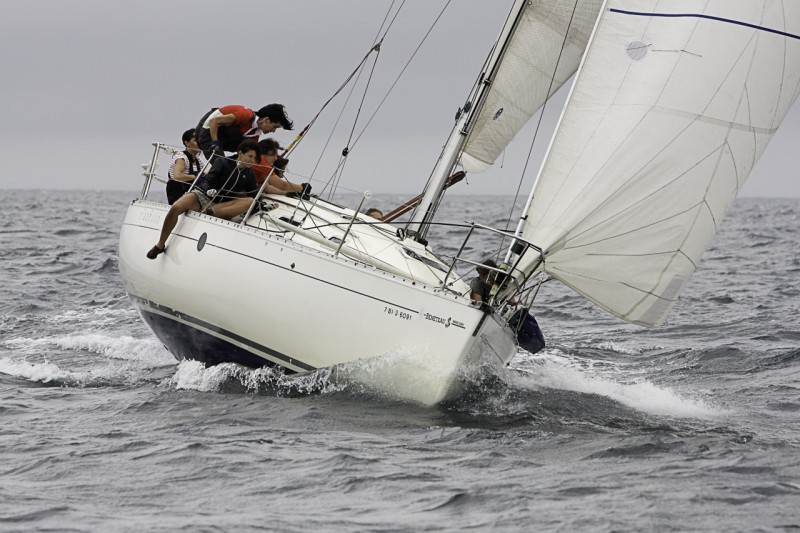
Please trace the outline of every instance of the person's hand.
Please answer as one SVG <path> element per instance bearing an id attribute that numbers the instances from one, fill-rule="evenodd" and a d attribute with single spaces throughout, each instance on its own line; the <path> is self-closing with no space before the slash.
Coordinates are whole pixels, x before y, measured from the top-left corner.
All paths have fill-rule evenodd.
<path id="1" fill-rule="evenodd" d="M 219 154 L 223 154 L 223 152 L 220 141 L 216 140 L 217 141 L 212 141 L 211 146 L 211 151 Z"/>
<path id="2" fill-rule="evenodd" d="M 218 191 L 215 189 L 210 189 L 206 191 L 206 195 L 210 198 L 213 199 L 216 195 Z"/>

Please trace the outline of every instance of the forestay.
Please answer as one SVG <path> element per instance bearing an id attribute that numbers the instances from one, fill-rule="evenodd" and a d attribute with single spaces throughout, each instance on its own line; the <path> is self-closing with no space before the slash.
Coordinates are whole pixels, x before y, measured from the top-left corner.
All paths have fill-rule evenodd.
<path id="1" fill-rule="evenodd" d="M 603 0 L 541 0 L 527 4 L 510 39 L 482 108 L 477 116 L 461 157 L 461 165 L 469 172 L 480 172 L 491 165 L 529 119 L 576 71 L 597 18 Z"/>
<path id="2" fill-rule="evenodd" d="M 797 96 L 800 79 L 800 3 L 793 1 L 670 0 L 609 0 L 603 10 L 563 116 L 536 183 L 523 236 L 544 249 L 546 272 L 617 316 L 645 326 L 660 325 L 678 297 L 714 235 L 723 216 Z M 537 257 L 523 258 L 523 268 L 530 272 L 539 267 Z"/>

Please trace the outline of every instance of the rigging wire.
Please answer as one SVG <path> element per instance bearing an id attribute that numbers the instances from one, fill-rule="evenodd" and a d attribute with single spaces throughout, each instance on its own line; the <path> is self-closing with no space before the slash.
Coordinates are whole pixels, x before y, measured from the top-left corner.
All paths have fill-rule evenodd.
<path id="1" fill-rule="evenodd" d="M 310 129 L 325 109 L 347 85 L 352 79 L 362 68 L 371 53 L 379 50 L 382 43 L 395 21 L 399 12 L 405 3 L 405 0 L 403 2 L 397 11 L 378 42 L 368 51 L 357 66 L 334 93 L 322 106 L 306 127 L 300 132 L 284 152 L 283 156 L 287 156 L 296 146 Z M 384 19 L 384 23 L 394 4 L 394 0 L 393 1 Z"/>
<path id="2" fill-rule="evenodd" d="M 452 1 L 448 0 L 433 22 L 396 78 L 364 126 L 360 131 L 355 140 L 350 147 L 350 152 L 356 146 L 388 98 L 423 45 Z M 344 162 L 340 160 L 339 164 L 333 173 L 329 181 L 332 180 Z M 402 4 L 398 11 L 402 8 Z"/>
<path id="3" fill-rule="evenodd" d="M 420 42 L 387 92 L 370 117 L 365 125 L 360 132 L 353 144 L 355 146 L 371 123 L 407 69 L 411 62 L 419 51 L 442 16 L 452 0 L 448 0 Z"/>
<path id="4" fill-rule="evenodd" d="M 338 176 L 334 179 L 333 184 L 329 193 L 329 200 L 335 194 L 340 180 L 343 173 L 347 158 L 350 150 L 350 146 L 364 103 L 371 82 L 374 74 L 376 65 L 380 55 L 380 47 L 378 44 L 378 52 L 376 55 L 360 101 L 346 145 L 342 152 L 342 163 L 338 168 Z"/>
<path id="5" fill-rule="evenodd" d="M 363 70 L 360 66 L 358 69 L 358 75 L 349 92 L 334 123 L 312 171 L 308 179 L 312 179 L 317 170 L 328 147 L 351 98 L 361 76 Z M 372 41 L 371 50 L 376 45 L 387 20 L 393 9 L 396 0 L 393 0 L 387 11 L 381 24 Z M 396 18 L 397 14 L 392 20 L 392 24 Z M 402 3 L 398 11 L 403 8 Z M 386 33 L 383 34 L 385 39 Z"/>

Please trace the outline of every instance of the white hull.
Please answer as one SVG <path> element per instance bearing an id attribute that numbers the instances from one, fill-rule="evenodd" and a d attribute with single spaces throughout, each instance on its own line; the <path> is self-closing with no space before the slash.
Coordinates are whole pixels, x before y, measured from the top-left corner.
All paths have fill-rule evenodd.
<path id="1" fill-rule="evenodd" d="M 292 372 L 304 372 L 372 357 L 391 365 L 391 372 L 357 372 L 359 365 L 348 365 L 348 373 L 397 397 L 431 405 L 459 394 L 459 372 L 476 364 L 505 365 L 517 351 L 513 334 L 501 319 L 472 305 L 461 281 L 444 291 L 436 282 L 442 277 L 419 261 L 395 262 L 388 272 L 357 259 L 356 247 L 370 254 L 370 239 L 379 240 L 371 226 L 355 226 L 347 237 L 342 227 L 325 228 L 345 238 L 347 255 L 335 255 L 335 247 L 321 239 L 319 243 L 292 232 L 277 233 L 280 227 L 254 215 L 248 222 L 263 225 L 261 229 L 194 213 L 181 216 L 163 254 L 153 261 L 144 257 L 148 249 L 156 242 L 168 205 L 136 200 L 129 209 L 121 230 L 119 255 L 120 269 L 128 294 L 153 331 L 177 359 L 195 359 L 211 364 L 230 361 L 251 366 L 278 365 Z M 283 199 L 281 208 L 271 215 L 275 220 L 283 209 L 291 215 L 295 201 Z M 379 249 L 388 263 L 391 259 L 385 232 Z M 394 248 L 403 249 L 394 238 Z"/>

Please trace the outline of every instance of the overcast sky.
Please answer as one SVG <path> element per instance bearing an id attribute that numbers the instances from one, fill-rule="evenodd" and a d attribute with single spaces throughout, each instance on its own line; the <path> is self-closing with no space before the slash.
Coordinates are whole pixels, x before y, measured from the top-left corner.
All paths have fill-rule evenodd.
<path id="1" fill-rule="evenodd" d="M 296 126 L 295 132 L 278 131 L 277 139 L 286 145 L 315 114 L 366 54 L 392 1 L 386 0 L 223 1 L 145 0 L 126 2 L 103 0 L 30 0 L 23 2 L 1 1 L 4 8 L 0 24 L 0 81 L 5 109 L 0 131 L 4 170 L 0 182 L 4 188 L 37 188 L 138 190 L 141 186 L 141 164 L 150 159 L 153 141 L 180 144 L 180 135 L 212 107 L 238 103 L 255 109 L 272 102 L 284 103 Z M 512 0 L 453 0 L 438 24 L 352 151 L 340 184 L 349 190 L 415 194 L 421 190 L 449 132 L 458 106 L 462 104 L 507 14 Z M 359 134 L 446 2 L 442 0 L 407 0 L 384 42 L 355 132 Z M 800 181 L 797 177 L 800 112 L 795 105 L 740 194 L 748 196 L 800 196 Z M 362 97 L 368 70 L 361 80 L 318 168 L 314 169 L 346 97 L 346 92 L 336 100 L 292 157 L 291 168 L 299 181 L 329 179 L 354 121 L 354 106 Z M 528 127 L 508 147 L 500 165 L 459 185 L 457 193 L 513 193 L 519 184 L 533 134 Z M 550 135 L 541 133 L 522 188 L 527 193 Z M 552 128 L 564 97 L 549 107 L 544 124 Z"/>

